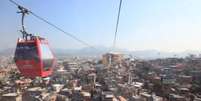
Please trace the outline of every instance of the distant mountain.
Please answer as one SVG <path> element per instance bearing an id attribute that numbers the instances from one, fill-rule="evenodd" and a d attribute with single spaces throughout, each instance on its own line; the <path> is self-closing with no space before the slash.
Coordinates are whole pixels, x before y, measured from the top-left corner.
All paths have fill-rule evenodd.
<path id="1" fill-rule="evenodd" d="M 129 51 L 126 49 L 122 49 L 118 48 L 120 49 L 115 49 L 115 52 L 117 52 L 128 55 L 131 55 L 138 58 L 147 59 L 161 58 L 172 57 L 184 57 L 189 55 L 190 54 L 200 55 L 201 51 L 190 51 L 190 50 L 182 52 L 165 52 L 154 50 L 141 50 L 133 51 Z M 54 54 L 57 56 L 102 56 L 100 55 L 104 54 L 108 52 L 111 52 L 111 48 L 99 46 L 100 47 L 95 47 L 95 49 L 93 48 L 87 47 L 80 49 L 53 49 Z M 11 49 L 7 49 L 0 51 L 0 56 L 7 56 L 14 55 L 14 53 L 15 49 L 9 48 Z"/>
<path id="2" fill-rule="evenodd" d="M 174 57 L 185 57 L 189 55 L 190 54 L 200 55 L 201 53 L 201 51 L 190 51 L 190 50 L 182 52 L 166 52 L 155 50 L 141 50 L 133 51 L 129 51 L 126 49 L 115 49 L 115 52 L 117 52 L 127 55 L 131 55 L 138 58 L 147 59 L 161 58 Z M 108 52 L 111 52 L 111 48 L 103 47 L 95 47 L 96 49 L 91 48 L 87 47 L 88 48 L 85 48 L 73 50 L 66 49 L 58 51 L 58 49 L 55 50 L 55 53 L 58 55 L 62 55 L 79 56 L 102 56 L 100 55 L 104 54 Z"/>
<path id="3" fill-rule="evenodd" d="M 191 50 L 180 52 L 166 52 L 154 50 L 143 50 L 141 51 L 134 51 L 129 54 L 133 54 L 131 55 L 141 58 L 146 58 L 150 59 L 159 58 L 164 58 L 171 57 L 169 58 L 174 57 L 185 57 L 191 55 L 189 54 L 193 54 L 197 56 L 201 56 L 200 53 L 201 55 L 201 51 L 191 51 Z"/>
<path id="4" fill-rule="evenodd" d="M 16 50 L 12 48 L 8 48 L 8 49 L 1 50 L 0 52 L 0 56 L 13 56 L 15 51 Z"/>

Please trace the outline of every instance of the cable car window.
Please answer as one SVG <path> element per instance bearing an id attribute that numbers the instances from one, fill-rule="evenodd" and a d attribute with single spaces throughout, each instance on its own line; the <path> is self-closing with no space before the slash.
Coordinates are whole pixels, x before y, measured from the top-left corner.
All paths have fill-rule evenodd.
<path id="1" fill-rule="evenodd" d="M 37 59 L 38 61 L 37 49 L 35 43 L 21 43 L 17 44 L 17 47 L 15 53 L 15 60 L 28 60 Z"/>
<path id="2" fill-rule="evenodd" d="M 50 67 L 51 69 L 53 62 L 53 57 L 52 53 L 49 48 L 48 45 L 44 44 L 41 44 L 41 53 L 42 59 L 44 70 L 49 70 Z"/>

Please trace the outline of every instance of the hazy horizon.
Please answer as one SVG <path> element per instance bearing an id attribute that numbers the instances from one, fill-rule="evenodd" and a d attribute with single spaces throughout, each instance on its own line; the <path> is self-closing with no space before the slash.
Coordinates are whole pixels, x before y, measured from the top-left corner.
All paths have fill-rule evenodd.
<path id="1" fill-rule="evenodd" d="M 201 43 L 200 39 L 201 35 L 201 5 L 200 7 L 201 1 L 199 0 L 170 0 L 166 1 L 158 0 L 142 0 L 138 1 L 134 0 L 123 0 L 122 9 L 119 26 L 117 42 L 117 47 L 121 49 L 127 49 L 131 51 L 140 50 L 156 50 L 168 52 L 181 52 L 189 50 L 197 51 L 201 51 Z M 50 1 L 44 0 L 40 1 L 36 0 L 14 0 L 26 7 L 42 17 L 57 25 L 66 31 L 71 33 L 90 44 L 96 47 L 96 46 L 111 47 L 113 40 L 117 13 L 119 1 L 117 0 L 89 0 L 85 1 L 81 0 L 68 0 Z M 15 48 L 17 39 L 22 34 L 18 31 L 21 29 L 20 23 L 21 15 L 16 13 L 18 9 L 16 6 L 9 2 L 9 0 L 0 0 L 1 14 L 0 19 L 1 23 L 0 28 L 1 26 L 0 34 L 1 32 L 0 43 L 0 51 L 8 48 Z M 30 15 L 25 17 L 25 24 L 27 28 L 28 32 L 35 33 L 48 39 L 50 44 L 52 48 L 73 49 L 77 49 L 87 47 L 83 45 L 67 36 L 41 21 Z"/>

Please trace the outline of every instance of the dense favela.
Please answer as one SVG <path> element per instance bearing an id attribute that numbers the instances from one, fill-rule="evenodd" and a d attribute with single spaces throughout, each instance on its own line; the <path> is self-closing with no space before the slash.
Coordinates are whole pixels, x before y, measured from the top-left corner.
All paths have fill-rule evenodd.
<path id="1" fill-rule="evenodd" d="M 29 0 L 5 0 L 0 2 L 1 19 L 0 42 L 0 101 L 201 101 L 201 47 L 200 37 L 201 19 L 201 1 L 175 0 L 162 1 L 154 0 L 144 0 L 140 1 L 134 0 L 72 0 L 50 1 L 46 0 L 41 1 Z"/>

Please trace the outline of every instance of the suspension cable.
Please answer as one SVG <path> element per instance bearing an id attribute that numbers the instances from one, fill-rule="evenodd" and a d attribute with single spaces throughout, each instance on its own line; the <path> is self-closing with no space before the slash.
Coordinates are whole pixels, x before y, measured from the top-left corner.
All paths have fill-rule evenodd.
<path id="1" fill-rule="evenodd" d="M 112 50 L 114 50 L 116 46 L 117 35 L 119 22 L 120 14 L 121 12 L 122 0 L 120 0 L 119 6 L 117 19 L 115 33 L 113 43 Z"/>
<path id="2" fill-rule="evenodd" d="M 66 35 L 81 43 L 84 45 L 97 50 L 96 48 L 84 41 L 80 39 L 74 35 L 68 32 L 67 32 L 60 28 L 56 25 L 41 17 L 35 13 L 30 10 L 27 9 L 30 14 L 42 21 L 56 29 L 60 31 Z M 20 5 L 16 2 L 12 0 L 8 0 L 17 6 L 20 7 L 24 8 L 24 7 Z"/>

